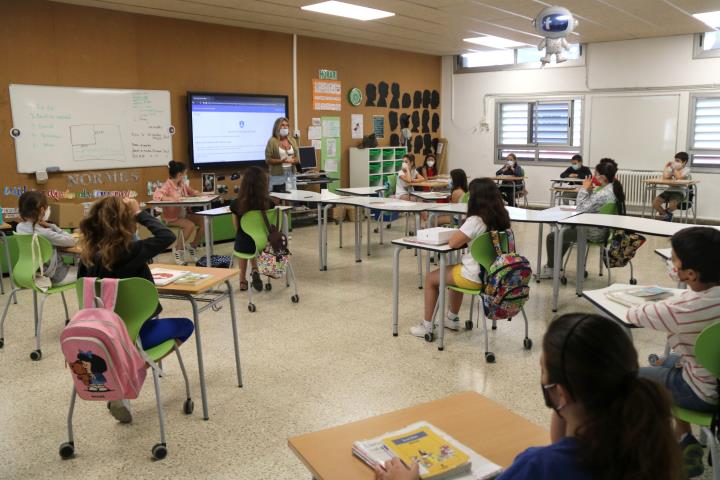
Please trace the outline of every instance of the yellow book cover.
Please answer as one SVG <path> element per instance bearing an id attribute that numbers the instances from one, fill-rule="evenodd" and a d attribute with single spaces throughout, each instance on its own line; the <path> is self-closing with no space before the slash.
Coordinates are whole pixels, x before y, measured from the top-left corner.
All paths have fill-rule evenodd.
<path id="1" fill-rule="evenodd" d="M 407 433 L 384 439 L 385 445 L 408 466 L 417 461 L 420 467 L 420 475 L 422 479 L 429 479 L 439 476 L 468 465 L 469 457 L 449 442 L 436 434 L 428 427 L 421 427 Z"/>

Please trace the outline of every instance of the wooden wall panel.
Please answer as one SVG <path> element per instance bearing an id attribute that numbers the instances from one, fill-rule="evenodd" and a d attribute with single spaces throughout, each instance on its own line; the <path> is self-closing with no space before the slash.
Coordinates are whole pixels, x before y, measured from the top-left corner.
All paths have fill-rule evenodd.
<path id="1" fill-rule="evenodd" d="M 116 88 L 158 89 L 171 91 L 172 121 L 177 130 L 173 140 L 174 159 L 188 161 L 186 99 L 187 90 L 292 95 L 292 35 L 76 6 L 39 0 L 0 2 L 0 180 L 0 207 L 16 207 L 17 197 L 5 194 L 5 187 L 22 186 L 33 188 L 79 191 L 81 187 L 68 185 L 68 173 L 51 174 L 48 184 L 40 187 L 35 184 L 34 175 L 17 174 L 13 142 L 7 133 L 12 125 L 8 87 L 9 83 Z M 440 58 L 344 43 L 300 37 L 298 61 L 300 128 L 305 136 L 311 118 L 323 112 L 311 112 L 311 82 L 320 67 L 338 70 L 344 89 L 342 118 L 344 159 L 347 163 L 347 147 L 357 142 L 350 142 L 349 121 L 351 112 L 366 113 L 388 109 L 353 109 L 345 99 L 347 89 L 357 85 L 362 91 L 366 82 L 398 81 L 403 89 L 440 89 Z M 122 170 L 139 173 L 139 181 L 85 185 L 88 190 L 137 190 L 141 200 L 147 199 L 145 182 L 164 179 L 166 175 L 165 167 Z M 370 130 L 370 116 L 366 115 L 365 130 Z"/>

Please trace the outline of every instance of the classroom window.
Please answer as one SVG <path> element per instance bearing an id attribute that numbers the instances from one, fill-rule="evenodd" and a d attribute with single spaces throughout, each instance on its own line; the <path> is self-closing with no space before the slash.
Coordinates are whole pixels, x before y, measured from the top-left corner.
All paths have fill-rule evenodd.
<path id="1" fill-rule="evenodd" d="M 720 168 L 720 95 L 713 96 L 692 96 L 692 107 L 688 149 L 692 159 L 692 166 L 703 169 L 715 169 Z"/>
<path id="2" fill-rule="evenodd" d="M 695 34 L 694 39 L 693 58 L 705 58 L 720 57 L 720 31 L 714 31 L 710 32 L 707 32 Z"/>
<path id="3" fill-rule="evenodd" d="M 501 163 L 508 153 L 515 153 L 520 162 L 556 163 L 569 161 L 571 157 L 581 151 L 582 111 L 582 99 L 564 99 L 543 101 L 523 102 L 511 101 L 498 103 L 496 128 L 496 161 Z"/>
<path id="4" fill-rule="evenodd" d="M 514 69 L 524 69 L 541 68 L 540 60 L 544 55 L 544 50 L 540 51 L 535 45 L 510 49 L 492 49 L 475 51 L 455 56 L 455 73 L 465 73 Z M 584 47 L 579 44 L 570 44 L 569 51 L 564 53 L 566 61 L 562 63 L 552 63 L 543 68 L 565 66 L 584 66 Z"/>

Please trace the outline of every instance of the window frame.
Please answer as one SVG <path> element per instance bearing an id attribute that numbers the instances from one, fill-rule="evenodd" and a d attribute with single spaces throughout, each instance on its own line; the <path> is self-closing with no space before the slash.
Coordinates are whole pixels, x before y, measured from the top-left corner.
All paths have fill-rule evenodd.
<path id="1" fill-rule="evenodd" d="M 716 155 L 720 157 L 720 148 L 716 149 L 699 149 L 693 148 L 693 144 L 695 135 L 697 101 L 700 99 L 706 99 L 711 98 L 716 99 L 720 99 L 720 91 L 712 92 L 691 92 L 689 100 L 689 115 L 687 133 L 687 152 L 690 157 L 690 166 L 693 172 L 704 173 L 711 173 L 720 174 L 720 159 L 717 166 L 695 166 L 694 161 L 695 155 Z"/>
<path id="2" fill-rule="evenodd" d="M 522 151 L 533 150 L 535 154 L 533 160 L 518 159 L 519 165 L 548 166 L 560 167 L 566 160 L 540 160 L 540 150 L 566 151 L 575 154 L 582 154 L 584 137 L 584 118 L 586 109 L 584 96 L 566 97 L 510 98 L 499 98 L 495 103 L 494 162 L 496 164 L 503 164 L 505 161 L 501 154 L 505 150 L 518 150 Z M 529 142 L 535 138 L 535 123 L 534 119 L 536 110 L 535 105 L 539 103 L 561 103 L 568 102 L 568 144 L 540 144 L 536 143 L 518 144 L 501 144 L 501 125 L 502 105 L 514 103 L 528 103 L 528 127 L 527 138 Z M 574 130 L 577 120 L 574 115 L 575 101 L 581 101 L 580 130 L 579 128 L 580 142 L 579 146 L 573 146 Z"/>
<path id="3" fill-rule="evenodd" d="M 697 59 L 716 58 L 720 57 L 720 48 L 709 50 L 703 50 L 702 46 L 704 39 L 704 34 L 709 32 L 704 32 L 700 33 L 693 34 L 693 59 Z M 717 34 L 720 34 L 718 30 Z"/>
<path id="4" fill-rule="evenodd" d="M 580 50 L 580 55 L 578 59 L 567 60 L 561 63 L 552 62 L 543 67 L 541 62 L 529 62 L 517 64 L 518 52 L 518 48 L 528 48 L 526 47 L 517 47 L 512 49 L 514 58 L 513 64 L 505 65 L 495 65 L 479 67 L 466 67 L 462 66 L 462 55 L 455 55 L 453 64 L 455 74 L 490 72 L 496 71 L 519 70 L 541 69 L 556 68 L 579 67 L 585 66 L 586 62 L 585 57 L 586 48 L 585 44 L 579 44 Z"/>

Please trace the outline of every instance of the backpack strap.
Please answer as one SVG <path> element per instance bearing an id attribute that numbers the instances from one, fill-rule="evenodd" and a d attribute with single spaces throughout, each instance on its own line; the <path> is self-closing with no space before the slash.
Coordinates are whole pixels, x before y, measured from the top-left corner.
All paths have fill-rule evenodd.
<path id="1" fill-rule="evenodd" d="M 95 287 L 96 277 L 83 277 L 83 303 L 82 308 L 95 308 L 96 305 L 95 302 L 96 297 L 95 292 Z"/>
<path id="2" fill-rule="evenodd" d="M 105 278 L 101 280 L 101 297 L 103 308 L 113 311 L 115 307 L 117 298 L 119 284 L 119 280 L 114 278 Z"/>
<path id="3" fill-rule="evenodd" d="M 498 257 L 502 255 L 503 254 L 499 238 L 498 232 L 494 230 L 489 231 L 493 246 Z"/>
<path id="4" fill-rule="evenodd" d="M 278 228 L 272 225 L 271 225 L 269 221 L 265 210 L 261 210 L 261 215 L 262 217 L 268 232 L 269 233 L 273 231 L 273 229 L 277 229 Z"/>
<path id="5" fill-rule="evenodd" d="M 508 245 L 508 249 L 509 253 L 515 253 L 516 251 L 515 240 L 513 231 L 511 229 L 507 229 L 505 232 L 507 236 Z"/>
<path id="6" fill-rule="evenodd" d="M 44 267 L 42 259 L 42 251 L 38 237 L 38 233 L 33 233 L 31 241 L 31 245 L 32 265 L 36 273 L 38 269 L 41 276 L 44 276 Z"/>

